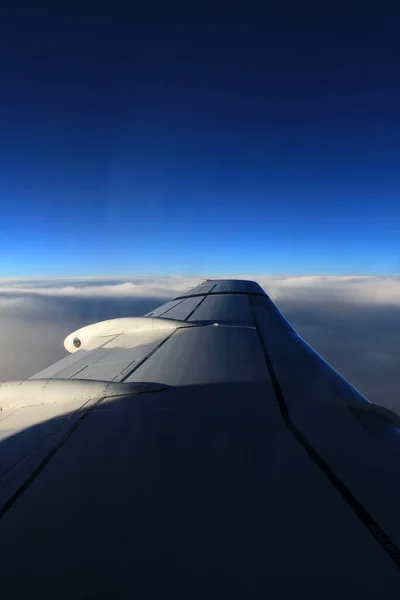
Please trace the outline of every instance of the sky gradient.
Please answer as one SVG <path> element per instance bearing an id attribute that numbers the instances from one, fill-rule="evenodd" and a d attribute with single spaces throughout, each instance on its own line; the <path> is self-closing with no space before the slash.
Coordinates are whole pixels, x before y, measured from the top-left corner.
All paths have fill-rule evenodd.
<path id="1" fill-rule="evenodd" d="M 271 15 L 257 25 L 139 25 L 131 14 L 116 11 L 102 16 L 69 16 L 27 9 L 3 19 L 0 25 L 0 206 L 0 276 L 164 275 L 169 273 L 209 275 L 249 273 L 339 273 L 398 274 L 400 267 L 400 20 L 398 16 L 323 15 L 286 17 Z"/>

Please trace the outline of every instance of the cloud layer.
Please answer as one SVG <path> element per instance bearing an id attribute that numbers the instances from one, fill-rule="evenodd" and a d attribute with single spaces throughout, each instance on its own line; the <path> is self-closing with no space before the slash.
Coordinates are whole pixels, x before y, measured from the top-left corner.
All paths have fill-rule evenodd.
<path id="1" fill-rule="evenodd" d="M 173 276 L 169 277 L 145 278 L 110 278 L 18 280 L 14 279 L 0 279 L 0 296 L 36 296 L 69 298 L 73 297 L 150 298 L 170 298 L 198 285 L 205 277 Z M 296 298 L 311 301 L 332 300 L 366 304 L 371 303 L 394 305 L 400 305 L 400 277 L 365 276 L 361 275 L 353 276 L 297 276 L 244 274 L 237 277 L 258 281 L 273 300 Z"/>
<path id="2" fill-rule="evenodd" d="M 348 276 L 285 276 L 244 274 L 237 276 L 258 281 L 301 335 L 325 358 L 371 400 L 400 412 L 400 380 L 399 369 L 400 347 L 400 277 Z M 30 279 L 0 279 L 0 379 L 24 379 L 64 356 L 63 340 L 72 331 L 88 323 L 115 317 L 142 315 L 171 298 L 196 286 L 204 277 L 170 277 L 146 278 Z"/>

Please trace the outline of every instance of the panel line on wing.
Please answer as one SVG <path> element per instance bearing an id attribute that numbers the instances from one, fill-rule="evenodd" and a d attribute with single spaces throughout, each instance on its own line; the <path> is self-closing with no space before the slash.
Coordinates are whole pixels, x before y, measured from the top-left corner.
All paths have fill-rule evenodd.
<path id="1" fill-rule="evenodd" d="M 160 317 L 164 315 L 181 304 L 183 303 L 186 298 L 183 298 L 176 304 L 170 307 L 166 310 L 158 315 L 156 316 L 159 317 Z"/>
<path id="2" fill-rule="evenodd" d="M 208 296 L 209 296 L 212 291 L 216 286 L 216 283 L 209 291 L 196 306 L 189 314 L 185 319 L 186 322 L 194 313 L 197 310 L 207 297 Z"/>
<path id="3" fill-rule="evenodd" d="M 189 298 L 207 295 L 213 295 L 211 296 L 222 295 L 237 295 L 254 296 L 265 297 L 266 295 L 265 293 L 257 292 L 235 291 L 221 291 L 213 292 L 209 291 L 208 293 L 197 293 L 189 295 L 181 296 L 176 297 L 175 300 L 184 300 Z M 216 283 L 212 289 L 214 289 L 217 285 Z"/>
<path id="4" fill-rule="evenodd" d="M 98 399 L 87 409 L 82 412 L 82 413 L 57 443 L 54 447 L 28 477 L 23 483 L 6 502 L 0 509 L 0 520 L 7 512 L 20 497 L 29 487 L 50 461 L 59 451 L 90 412 L 99 404 L 104 400 L 105 396 Z"/>
<path id="5" fill-rule="evenodd" d="M 129 371 L 121 378 L 120 383 L 124 382 L 129 377 L 145 362 L 164 344 L 177 332 L 179 328 L 175 329 L 165 338 L 148 354 L 141 360 L 137 362 L 130 371 Z M 134 361 L 130 364 L 132 364 L 136 361 Z"/>
<path id="6" fill-rule="evenodd" d="M 0 483 L 2 483 L 3 479 L 13 470 L 28 457 L 32 453 L 32 449 L 29 449 L 5 470 L 1 472 L 0 477 Z M 89 398 L 81 405 L 75 410 L 63 418 L 58 428 L 57 429 L 62 427 L 69 421 L 73 420 L 79 412 L 85 411 L 85 406 L 91 402 Z M 35 447 L 35 451 L 39 450 L 50 438 L 54 436 L 54 431 L 50 431 Z M 19 408 L 11 414 L 13 414 L 19 410 L 23 410 L 23 408 Z"/>
<path id="7" fill-rule="evenodd" d="M 300 431 L 296 426 L 291 419 L 288 407 L 286 402 L 268 350 L 260 329 L 259 323 L 253 303 L 252 298 L 249 298 L 251 308 L 259 340 L 274 390 L 280 412 L 286 426 L 295 438 L 304 449 L 316 465 L 323 473 L 339 493 L 354 513 L 370 532 L 382 548 L 396 565 L 400 570 L 400 551 L 390 538 L 382 529 L 365 508 L 350 491 L 338 476 Z"/>

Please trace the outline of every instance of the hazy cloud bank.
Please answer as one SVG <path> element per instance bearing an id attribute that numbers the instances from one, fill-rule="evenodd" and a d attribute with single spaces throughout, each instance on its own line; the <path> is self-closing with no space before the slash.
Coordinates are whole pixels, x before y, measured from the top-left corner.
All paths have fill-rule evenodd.
<path id="1" fill-rule="evenodd" d="M 0 296 L 13 296 L 78 297 L 93 297 L 130 298 L 134 297 L 161 298 L 171 298 L 196 286 L 207 277 L 171 276 L 152 278 L 110 278 L 17 280 L 13 279 L 0 279 Z M 400 305 L 400 277 L 360 276 L 300 276 L 243 274 L 237 277 L 258 281 L 261 285 L 274 300 L 295 298 L 308 301 L 335 300 L 350 302 L 387 304 Z"/>
<path id="2" fill-rule="evenodd" d="M 291 276 L 257 275 L 253 276 L 274 300 L 293 299 L 312 301 L 337 301 L 368 304 L 372 303 L 400 305 L 400 277 L 356 276 Z"/>
<path id="3" fill-rule="evenodd" d="M 350 276 L 283 276 L 242 274 L 237 276 L 257 280 L 275 301 L 284 314 L 306 340 L 371 400 L 400 411 L 400 277 Z M 0 279 L 0 379 L 21 379 L 29 376 L 64 356 L 63 339 L 72 331 L 88 323 L 109 318 L 144 314 L 171 298 L 197 285 L 202 277 L 171 277 L 145 278 L 31 279 Z"/>
<path id="4" fill-rule="evenodd" d="M 203 278 L 195 277 L 172 276 L 172 277 L 121 279 L 113 278 L 91 279 L 56 279 L 28 280 L 0 279 L 0 296 L 36 296 L 69 298 L 74 297 L 90 297 L 133 298 L 138 297 L 171 298 L 198 285 Z"/>

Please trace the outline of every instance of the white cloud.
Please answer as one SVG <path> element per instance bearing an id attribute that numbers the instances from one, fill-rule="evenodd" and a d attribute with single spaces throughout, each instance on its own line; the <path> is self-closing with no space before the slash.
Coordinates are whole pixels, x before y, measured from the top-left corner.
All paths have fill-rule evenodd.
<path id="1" fill-rule="evenodd" d="M 128 278 L 124 280 L 112 278 L 91 279 L 83 280 L 79 279 L 29 280 L 18 280 L 6 279 L 0 280 L 0 295 L 8 296 L 27 295 L 31 296 L 86 297 L 146 297 L 169 298 L 187 291 L 200 283 L 203 278 L 195 277 L 172 276 L 168 277 L 133 279 Z"/>
<path id="2" fill-rule="evenodd" d="M 123 298 L 139 297 L 144 298 L 170 298 L 183 293 L 197 285 L 206 277 L 172 276 L 171 277 L 137 278 L 67 279 L 17 280 L 9 279 L 0 280 L 0 296 L 39 296 L 69 298 L 96 298 L 100 297 Z M 239 278 L 251 279 L 259 282 L 273 300 L 292 299 L 306 301 L 335 300 L 347 302 L 400 305 L 400 277 L 368 276 L 313 276 L 258 275 L 241 275 Z"/>
<path id="3" fill-rule="evenodd" d="M 255 275 L 246 277 L 258 281 L 274 301 L 286 299 L 318 302 L 322 300 L 332 300 L 355 303 L 389 304 L 400 305 L 400 277 L 368 276 L 359 275 L 355 276 L 321 276 L 313 275 L 297 276 Z"/>

